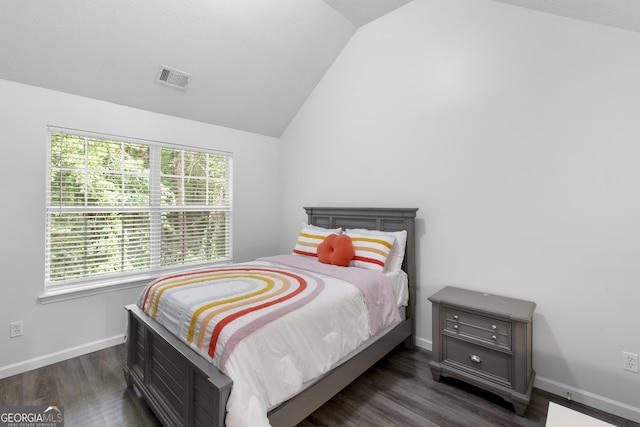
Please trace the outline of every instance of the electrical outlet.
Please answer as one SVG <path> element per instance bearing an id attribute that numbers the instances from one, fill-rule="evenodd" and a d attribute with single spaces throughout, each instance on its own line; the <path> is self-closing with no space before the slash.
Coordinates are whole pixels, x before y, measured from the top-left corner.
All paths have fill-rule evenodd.
<path id="1" fill-rule="evenodd" d="M 23 334 L 24 322 L 22 321 L 18 321 L 10 323 L 10 337 L 12 338 L 20 336 L 24 335 Z"/>
<path id="2" fill-rule="evenodd" d="M 638 355 L 636 354 L 631 353 L 627 352 L 623 352 L 623 369 L 630 372 L 639 373 L 638 359 Z"/>

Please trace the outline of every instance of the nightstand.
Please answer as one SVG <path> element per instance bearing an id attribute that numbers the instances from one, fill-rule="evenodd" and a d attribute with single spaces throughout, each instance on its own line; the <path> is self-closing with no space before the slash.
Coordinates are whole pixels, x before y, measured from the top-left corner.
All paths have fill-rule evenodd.
<path id="1" fill-rule="evenodd" d="M 432 360 L 429 364 L 435 381 L 439 381 L 441 376 L 453 377 L 491 392 L 512 403 L 517 414 L 523 416 L 529 404 L 536 372 L 532 369 L 532 318 L 536 304 L 532 302 L 453 287 L 446 287 L 429 297 L 433 311 L 433 341 Z"/>

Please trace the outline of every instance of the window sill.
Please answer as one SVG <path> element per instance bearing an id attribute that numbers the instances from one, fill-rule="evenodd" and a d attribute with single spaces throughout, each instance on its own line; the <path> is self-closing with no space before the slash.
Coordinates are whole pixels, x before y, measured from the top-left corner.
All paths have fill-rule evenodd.
<path id="1" fill-rule="evenodd" d="M 98 285 L 91 287 L 73 288 L 55 291 L 42 295 L 38 297 L 40 303 L 44 305 L 45 304 L 55 303 L 85 297 L 107 293 L 115 292 L 135 288 L 141 288 L 150 282 L 149 278 L 105 285 Z"/>
<path id="2" fill-rule="evenodd" d="M 141 274 L 113 280 L 97 281 L 92 284 L 77 285 L 70 285 L 56 290 L 52 290 L 38 297 L 39 302 L 43 305 L 96 295 L 126 290 L 136 288 L 142 288 L 158 278 L 171 274 L 190 272 L 200 270 L 204 268 L 217 267 L 230 264 L 232 260 L 221 261 L 205 263 L 198 265 L 193 265 L 183 268 L 175 268 Z"/>

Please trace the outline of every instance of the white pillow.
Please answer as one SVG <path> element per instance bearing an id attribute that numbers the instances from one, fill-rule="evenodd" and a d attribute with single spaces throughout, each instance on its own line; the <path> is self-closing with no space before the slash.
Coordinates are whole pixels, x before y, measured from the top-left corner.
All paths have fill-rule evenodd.
<path id="1" fill-rule="evenodd" d="M 386 272 L 391 272 L 401 270 L 405 252 L 407 237 L 407 233 L 405 229 L 397 232 L 387 232 L 378 230 L 360 229 L 347 229 L 345 233 L 354 232 L 364 234 L 376 235 L 391 236 L 395 238 L 395 242 L 394 242 L 386 262 L 384 270 Z"/>
<path id="2" fill-rule="evenodd" d="M 317 258 L 317 246 L 324 241 L 325 238 L 331 234 L 342 234 L 342 228 L 328 229 L 312 225 L 303 224 L 297 240 L 293 250 L 293 254 L 296 255 L 308 256 Z"/>

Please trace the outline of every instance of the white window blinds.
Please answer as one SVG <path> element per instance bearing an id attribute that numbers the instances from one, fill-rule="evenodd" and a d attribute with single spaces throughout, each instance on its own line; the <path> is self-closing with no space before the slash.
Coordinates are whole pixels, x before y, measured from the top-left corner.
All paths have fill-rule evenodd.
<path id="1" fill-rule="evenodd" d="M 57 129 L 49 129 L 46 235 L 45 293 L 73 287 L 94 286 L 101 282 L 120 282 L 213 262 L 223 262 L 231 260 L 232 158 L 230 154 L 182 147 L 165 144 Z"/>

